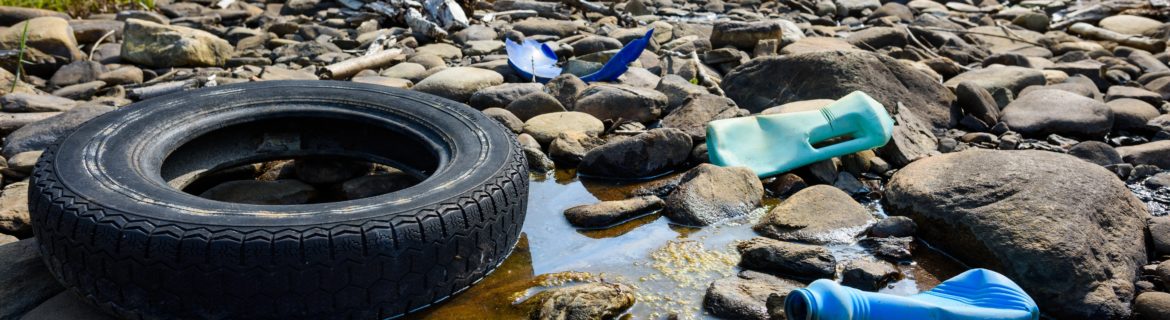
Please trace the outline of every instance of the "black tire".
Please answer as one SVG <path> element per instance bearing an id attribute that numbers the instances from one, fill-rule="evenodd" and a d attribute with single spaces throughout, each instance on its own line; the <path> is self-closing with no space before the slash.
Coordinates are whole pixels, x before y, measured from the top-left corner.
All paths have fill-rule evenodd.
<path id="1" fill-rule="evenodd" d="M 417 92 L 346 82 L 322 81 L 281 81 L 229 85 L 157 98 L 122 108 L 90 121 L 46 151 L 37 164 L 28 189 L 34 230 L 47 266 L 62 284 L 98 307 L 120 317 L 139 319 L 249 319 L 256 318 L 371 319 L 396 317 L 438 303 L 476 283 L 499 265 L 510 253 L 519 236 L 527 206 L 528 178 L 524 156 L 517 142 L 503 126 L 465 105 Z M 220 168 L 272 159 L 318 153 L 377 158 L 417 169 L 430 177 L 413 187 L 380 196 L 330 203 L 272 206 L 218 202 L 188 194 L 169 184 L 179 171 Z M 299 147 L 272 147 L 268 136 L 256 137 L 272 130 L 298 130 Z M 346 133 L 389 139 L 366 138 L 367 145 L 328 145 L 333 134 Z M 195 138 L 215 135 L 215 144 Z M 207 164 L 208 155 L 223 163 Z"/>

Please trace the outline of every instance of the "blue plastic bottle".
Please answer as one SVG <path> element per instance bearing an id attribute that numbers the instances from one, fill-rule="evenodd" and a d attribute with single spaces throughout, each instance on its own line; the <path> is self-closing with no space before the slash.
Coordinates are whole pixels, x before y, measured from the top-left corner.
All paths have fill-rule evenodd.
<path id="1" fill-rule="evenodd" d="M 910 320 L 914 319 L 983 320 L 1037 320 L 1040 314 L 1037 305 L 1019 286 L 1003 275 L 986 269 L 972 269 L 946 281 L 929 291 L 907 297 L 868 292 L 842 286 L 833 281 L 824 279 L 815 281 L 807 287 L 791 291 L 785 301 L 785 313 L 788 320 Z"/>
<path id="2" fill-rule="evenodd" d="M 882 104 L 860 91 L 855 91 L 820 110 L 744 117 L 712 121 L 707 124 L 707 142 L 709 159 L 712 164 L 723 166 L 742 166 L 750 168 L 761 178 L 785 172 L 819 161 L 882 146 L 892 137 L 893 121 Z M 848 140 L 826 146 L 813 147 L 817 144 L 833 138 L 843 138 Z"/>

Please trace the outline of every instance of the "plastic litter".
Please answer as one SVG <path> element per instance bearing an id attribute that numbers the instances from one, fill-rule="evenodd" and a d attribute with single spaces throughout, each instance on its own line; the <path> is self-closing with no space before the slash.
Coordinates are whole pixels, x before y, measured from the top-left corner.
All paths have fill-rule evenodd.
<path id="1" fill-rule="evenodd" d="M 856 91 L 817 111 L 808 111 L 735 118 L 712 121 L 707 124 L 707 144 L 710 163 L 722 166 L 747 166 L 762 178 L 784 172 L 822 160 L 882 146 L 890 140 L 893 128 L 893 120 L 881 104 L 863 92 Z M 837 137 L 845 141 L 829 141 Z"/>
<path id="2" fill-rule="evenodd" d="M 785 301 L 785 314 L 788 319 L 803 320 L 839 320 L 858 319 L 881 320 L 891 319 L 1006 320 L 1039 319 L 1039 308 L 1023 289 L 1001 274 L 985 269 L 972 269 L 941 283 L 932 290 L 908 297 L 868 292 L 842 286 L 831 280 L 823 279 L 815 281 L 806 288 L 791 291 Z"/>
<path id="3" fill-rule="evenodd" d="M 508 38 L 506 45 L 509 65 L 524 79 L 534 79 L 540 82 L 546 82 L 562 73 L 562 68 L 557 65 L 558 58 L 553 49 L 549 46 L 527 38 L 521 43 L 517 43 Z M 637 59 L 649 43 L 654 31 L 652 28 L 641 38 L 633 40 L 622 48 L 597 71 L 581 78 L 584 82 L 614 81 L 628 70 L 628 65 Z"/>

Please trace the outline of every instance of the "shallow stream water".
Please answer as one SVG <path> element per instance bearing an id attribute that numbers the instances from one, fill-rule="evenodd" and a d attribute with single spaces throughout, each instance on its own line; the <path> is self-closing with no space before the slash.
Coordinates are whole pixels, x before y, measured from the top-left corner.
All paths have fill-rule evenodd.
<path id="1" fill-rule="evenodd" d="M 598 230 L 579 230 L 568 224 L 562 213 L 566 208 L 600 201 L 625 199 L 635 190 L 663 184 L 675 176 L 663 177 L 652 181 L 628 183 L 581 181 L 568 172 L 560 171 L 544 176 L 534 175 L 531 180 L 528 209 L 522 239 L 513 254 L 492 274 L 462 294 L 407 318 L 412 319 L 513 319 L 526 317 L 526 311 L 515 305 L 535 292 L 574 281 L 614 281 L 634 286 L 637 302 L 627 313 L 635 319 L 660 319 L 675 313 L 681 319 L 702 319 L 713 318 L 702 309 L 703 294 L 713 280 L 734 275 L 741 270 L 737 265 L 740 256 L 734 249 L 734 242 L 757 236 L 750 228 L 759 217 L 781 200 L 773 198 L 765 199 L 764 206 L 749 215 L 700 229 L 671 224 L 667 218 L 657 213 L 637 218 L 611 228 Z M 965 269 L 949 258 L 920 245 L 916 248 L 913 261 L 897 265 L 904 277 L 881 291 L 904 296 L 930 288 Z M 825 235 L 837 240 L 828 245 L 840 265 L 855 259 L 877 259 L 858 245 L 851 235 L 843 233 L 839 235 Z M 886 217 L 877 201 L 863 202 L 878 219 Z"/>

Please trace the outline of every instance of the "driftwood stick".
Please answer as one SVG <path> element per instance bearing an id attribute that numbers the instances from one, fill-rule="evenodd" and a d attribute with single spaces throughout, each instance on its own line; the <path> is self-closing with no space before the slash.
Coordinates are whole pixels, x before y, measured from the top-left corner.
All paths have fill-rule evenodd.
<path id="1" fill-rule="evenodd" d="M 493 10 L 497 12 L 501 12 L 517 10 L 531 10 L 536 12 L 541 17 L 556 19 L 567 19 L 570 17 L 562 11 L 563 7 L 561 3 L 551 2 L 543 2 L 523 0 L 498 0 L 493 3 Z"/>
<path id="2" fill-rule="evenodd" d="M 630 14 L 623 12 L 619 12 L 613 8 L 599 4 L 590 2 L 586 0 L 563 0 L 564 3 L 572 7 L 585 11 L 599 13 L 604 15 L 617 17 L 622 24 L 626 26 L 632 26 L 636 24 L 633 18 Z"/>
<path id="3" fill-rule="evenodd" d="M 318 76 L 322 79 L 346 79 L 363 70 L 370 69 L 376 69 L 388 66 L 394 63 L 405 59 L 405 55 L 401 54 L 402 49 L 390 49 L 379 51 L 373 54 L 350 59 L 323 67 L 318 72 Z"/>
<path id="4" fill-rule="evenodd" d="M 158 84 L 145 87 L 135 88 L 129 90 L 129 95 L 137 98 L 140 100 L 144 100 L 155 97 L 183 91 L 189 88 L 193 88 L 196 82 L 192 78 L 187 80 L 168 82 Z"/>
<path id="5" fill-rule="evenodd" d="M 1127 35 L 1094 26 L 1087 23 L 1077 23 L 1068 28 L 1069 31 L 1083 36 L 1099 40 L 1109 41 L 1128 46 L 1152 52 L 1162 52 L 1165 48 L 1165 42 L 1147 37 Z"/>

